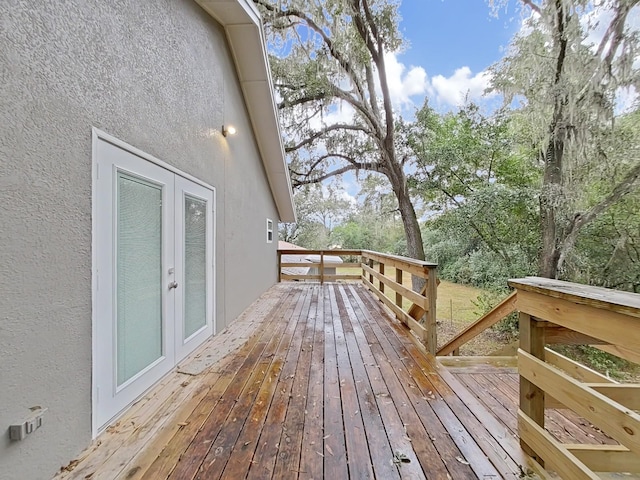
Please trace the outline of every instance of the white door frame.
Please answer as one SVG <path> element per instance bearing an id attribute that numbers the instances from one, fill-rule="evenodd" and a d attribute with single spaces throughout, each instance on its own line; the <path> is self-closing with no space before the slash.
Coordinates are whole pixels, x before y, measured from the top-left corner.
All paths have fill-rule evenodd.
<path id="1" fill-rule="evenodd" d="M 113 373 L 113 364 L 104 365 L 105 349 L 113 349 L 113 335 L 99 328 L 99 319 L 108 314 L 113 319 L 113 301 L 104 297 L 111 294 L 114 280 L 110 269 L 105 267 L 104 245 L 113 245 L 113 239 L 104 237 L 112 233 L 111 228 L 105 229 L 103 224 L 107 214 L 113 219 L 114 203 L 99 197 L 105 185 L 98 189 L 99 182 L 112 177 L 113 173 L 101 171 L 99 150 L 107 143 L 139 158 L 140 162 L 134 159 L 135 168 L 131 169 L 133 174 L 158 184 L 157 175 L 159 166 L 174 178 L 171 186 L 164 188 L 163 203 L 169 210 L 174 220 L 163 226 L 163 237 L 167 240 L 163 247 L 163 263 L 170 255 L 172 263 L 177 255 L 174 240 L 183 236 L 169 231 L 181 215 L 175 215 L 176 199 L 185 196 L 176 194 L 179 184 L 180 190 L 191 182 L 196 185 L 188 193 L 201 198 L 207 190 L 212 204 L 207 213 L 211 228 L 211 241 L 207 243 L 207 283 L 209 287 L 207 305 L 207 325 L 191 337 L 188 342 L 178 342 L 182 337 L 182 326 L 171 325 L 170 319 L 176 319 L 175 295 L 163 295 L 163 332 L 174 329 L 171 337 L 163 333 L 163 349 L 167 362 L 159 368 L 163 361 L 157 360 L 143 372 L 154 369 L 163 371 L 149 381 L 136 382 L 134 398 L 118 410 L 117 416 L 170 370 L 183 358 L 209 336 L 216 332 L 215 309 L 216 302 L 215 255 L 215 243 L 216 227 L 215 216 L 216 192 L 214 187 L 173 167 L 166 163 L 94 127 L 92 131 L 92 321 L 92 435 L 94 439 L 110 421 L 99 417 L 98 404 L 101 396 L 98 388 L 100 380 Z M 173 279 L 163 267 L 162 282 L 166 285 Z M 118 391 L 131 387 L 127 381 Z M 118 169 L 129 170 L 126 165 L 120 165 Z"/>

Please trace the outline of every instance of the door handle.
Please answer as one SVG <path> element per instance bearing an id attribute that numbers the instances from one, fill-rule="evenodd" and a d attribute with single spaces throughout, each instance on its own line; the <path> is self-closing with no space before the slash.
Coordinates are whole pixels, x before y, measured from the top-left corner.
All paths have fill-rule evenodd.
<path id="1" fill-rule="evenodd" d="M 170 283 L 169 284 L 168 288 L 170 289 L 174 289 L 178 287 L 178 283 L 175 281 L 174 281 Z"/>

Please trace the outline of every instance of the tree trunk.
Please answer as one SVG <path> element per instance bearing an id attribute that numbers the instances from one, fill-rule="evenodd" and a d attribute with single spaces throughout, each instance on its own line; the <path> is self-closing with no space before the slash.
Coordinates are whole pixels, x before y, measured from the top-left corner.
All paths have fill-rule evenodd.
<path id="1" fill-rule="evenodd" d="M 562 181 L 562 166 L 565 145 L 564 140 L 565 132 L 563 128 L 558 126 L 560 114 L 557 114 L 553 127 L 551 136 L 544 159 L 544 173 L 542 190 L 540 198 L 540 222 L 542 245 L 539 267 L 539 275 L 548 278 L 557 278 L 558 272 L 558 263 L 561 251 L 562 231 L 558 224 L 558 214 L 561 210 L 561 206 L 564 202 L 564 195 Z"/>
<path id="2" fill-rule="evenodd" d="M 544 230 L 543 226 L 543 243 L 539 266 L 539 276 L 553 279 L 557 278 L 558 272 L 558 263 L 560 255 L 560 251 L 556 246 L 556 238 L 552 231 L 548 230 Z"/>
<path id="3" fill-rule="evenodd" d="M 406 178 L 400 166 L 393 174 L 388 176 L 397 199 L 405 233 L 407 244 L 407 250 L 408 256 L 415 259 L 425 261 L 424 247 L 420 228 L 413 204 L 408 193 Z M 425 284 L 426 280 L 412 275 L 412 287 L 414 291 L 420 292 Z"/>
<path id="4" fill-rule="evenodd" d="M 421 233 L 415 210 L 411 201 L 407 194 L 398 195 L 398 202 L 407 242 L 407 252 L 409 256 L 418 260 L 425 260 L 424 247 L 422 241 Z"/>

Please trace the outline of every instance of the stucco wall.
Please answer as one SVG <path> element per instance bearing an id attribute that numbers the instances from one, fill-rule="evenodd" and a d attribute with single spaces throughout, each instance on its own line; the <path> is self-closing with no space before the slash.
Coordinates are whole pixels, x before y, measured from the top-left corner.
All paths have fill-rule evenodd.
<path id="1" fill-rule="evenodd" d="M 81 451 L 91 440 L 91 129 L 92 125 L 216 187 L 217 322 L 219 331 L 276 280 L 275 245 L 265 243 L 265 218 L 278 221 L 222 28 L 191 0 L 72 0 L 49 2 L 38 0 L 3 0 L 0 6 L 0 266 L 0 479 L 47 478 Z M 22 442 L 9 443 L 7 429 L 36 404 L 48 408 L 43 427 Z M 223 123 L 234 123 L 239 134 L 225 139 L 218 132 Z"/>

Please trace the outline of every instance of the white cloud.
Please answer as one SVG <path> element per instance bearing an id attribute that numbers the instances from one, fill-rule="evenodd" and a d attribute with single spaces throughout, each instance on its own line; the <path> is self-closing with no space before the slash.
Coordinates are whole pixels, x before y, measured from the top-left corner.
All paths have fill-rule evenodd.
<path id="1" fill-rule="evenodd" d="M 326 125 L 338 124 L 347 123 L 352 123 L 354 117 L 355 111 L 353 107 L 349 104 L 345 102 L 340 102 L 337 104 L 332 106 L 329 112 L 324 114 L 322 119 L 322 123 Z"/>
<path id="2" fill-rule="evenodd" d="M 460 106 L 464 104 L 466 99 L 473 100 L 477 100 L 484 95 L 485 90 L 490 86 L 491 80 L 491 76 L 489 72 L 485 71 L 480 72 L 472 76 L 472 72 L 469 67 L 463 66 L 455 71 L 453 75 L 447 78 L 442 75 L 436 75 L 432 80 L 432 86 L 436 96 L 436 100 L 441 103 L 445 103 L 454 106 Z M 496 94 L 492 92 L 486 96 L 488 98 Z"/>
<path id="3" fill-rule="evenodd" d="M 352 206 L 357 204 L 357 200 L 355 196 L 350 194 L 344 189 L 344 185 L 340 182 L 334 181 L 332 184 L 334 188 L 330 189 L 326 183 L 321 183 L 322 194 L 323 198 L 328 199 L 332 197 L 349 202 Z M 342 213 L 348 213 L 347 211 Z"/>
<path id="4" fill-rule="evenodd" d="M 411 98 L 418 95 L 422 96 L 432 91 L 426 71 L 421 67 L 412 66 L 408 68 L 398 60 L 396 53 L 388 52 L 384 54 L 386 75 L 392 102 L 394 106 L 400 108 L 413 105 L 414 103 Z"/>
<path id="5" fill-rule="evenodd" d="M 352 205 L 356 205 L 358 203 L 357 202 L 356 198 L 345 191 L 341 191 L 338 196 L 339 196 L 339 198 L 348 202 Z"/>
<path id="6" fill-rule="evenodd" d="M 640 97 L 638 93 L 634 87 L 631 86 L 627 88 L 618 88 L 616 92 L 615 105 L 615 111 L 617 115 L 621 114 L 628 113 L 632 112 L 637 105 L 638 100 Z"/>

